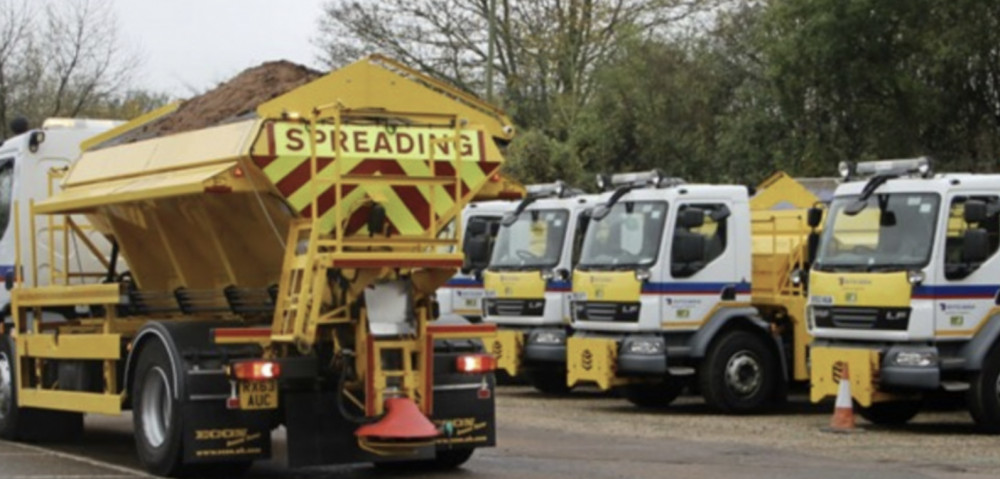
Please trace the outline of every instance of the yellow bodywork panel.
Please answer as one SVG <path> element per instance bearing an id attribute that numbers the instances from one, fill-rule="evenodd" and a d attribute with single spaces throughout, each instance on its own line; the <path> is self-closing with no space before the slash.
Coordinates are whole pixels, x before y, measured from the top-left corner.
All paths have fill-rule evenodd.
<path id="1" fill-rule="evenodd" d="M 872 404 L 889 397 L 877 391 L 877 381 L 880 364 L 880 356 L 878 351 L 867 349 L 856 349 L 825 347 L 816 347 L 811 349 L 810 357 L 811 367 L 811 401 L 817 402 L 830 397 L 836 397 L 838 391 L 840 378 L 846 365 L 849 371 L 851 393 L 854 400 L 858 402 L 862 407 L 868 407 Z"/>
<path id="2" fill-rule="evenodd" d="M 61 285 L 56 285 L 27 288 L 16 288 L 11 291 L 12 303 L 13 308 L 46 307 L 74 306 L 82 304 L 120 304 L 122 297 L 121 285 L 115 284 L 93 284 L 65 286 Z"/>
<path id="3" fill-rule="evenodd" d="M 912 286 L 908 281 L 906 272 L 836 273 L 813 270 L 810 277 L 810 293 L 815 304 L 836 306 L 909 307 L 912 293 Z"/>
<path id="4" fill-rule="evenodd" d="M 16 339 L 17 347 L 23 357 L 58 359 L 77 359 L 88 360 L 121 359 L 121 336 L 117 334 L 64 334 L 60 335 L 50 334 L 29 334 L 27 335 L 19 335 Z"/>
<path id="5" fill-rule="evenodd" d="M 260 120 L 248 120 L 239 122 L 181 133 L 160 138 L 85 152 L 72 168 L 63 186 L 66 189 L 98 182 L 108 182 L 118 179 L 146 177 L 159 173 L 200 167 L 235 160 L 246 155 L 251 141 L 260 129 Z M 63 196 L 64 192 L 55 197 Z"/>
<path id="6" fill-rule="evenodd" d="M 616 377 L 618 346 L 614 339 L 570 337 L 567 341 L 567 386 L 572 387 L 581 383 L 594 383 L 602 390 L 607 390 L 620 383 Z"/>
<path id="7" fill-rule="evenodd" d="M 820 199 L 799 182 L 784 172 L 777 172 L 770 177 L 766 179 L 758 186 L 757 193 L 750 200 L 750 206 L 752 210 L 768 210 L 780 205 L 804 209 L 814 206 Z"/>
<path id="8" fill-rule="evenodd" d="M 573 271 L 573 291 L 581 300 L 592 301 L 606 301 L 629 302 L 639 301 L 641 289 L 641 282 L 637 280 L 633 271 L 599 271 L 595 272 Z"/>
<path id="9" fill-rule="evenodd" d="M 119 415 L 121 411 L 122 395 L 72 391 L 48 390 L 29 388 L 23 388 L 18 391 L 18 406 L 24 407 L 76 412 L 94 413 L 109 415 Z"/>
<path id="10" fill-rule="evenodd" d="M 520 272 L 506 272 L 487 271 L 483 275 L 485 295 L 501 298 L 539 299 L 544 297 L 545 289 L 545 283 L 538 271 Z"/>
<path id="11" fill-rule="evenodd" d="M 178 196 L 202 194 L 215 188 L 220 192 L 230 193 L 252 190 L 250 183 L 227 173 L 238 165 L 236 161 L 227 161 L 220 163 L 181 170 L 170 171 L 138 178 L 113 181 L 74 188 L 54 198 L 42 201 L 35 206 L 35 213 L 41 214 L 70 211 L 81 211 L 111 204 Z"/>
<path id="12" fill-rule="evenodd" d="M 495 358 L 497 362 L 497 369 L 505 371 L 509 375 L 513 377 L 518 375 L 520 367 L 524 344 L 524 332 L 513 330 L 498 330 L 490 345 L 489 350 Z"/>

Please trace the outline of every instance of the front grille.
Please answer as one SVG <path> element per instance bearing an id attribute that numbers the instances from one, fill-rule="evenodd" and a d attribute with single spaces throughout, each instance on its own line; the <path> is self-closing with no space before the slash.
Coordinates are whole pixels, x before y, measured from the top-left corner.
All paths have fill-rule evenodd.
<path id="1" fill-rule="evenodd" d="M 484 308 L 488 316 L 508 316 L 512 317 L 525 316 L 540 316 L 544 315 L 545 299 L 506 299 L 492 298 L 484 300 Z"/>
<path id="2" fill-rule="evenodd" d="M 833 307 L 813 306 L 813 315 L 815 323 L 818 327 L 831 328 L 904 331 L 908 329 L 908 325 L 911 308 L 882 308 L 860 307 Z"/>
<path id="3" fill-rule="evenodd" d="M 638 322 L 639 318 L 640 303 L 636 302 L 606 302 L 584 301 L 575 301 L 573 304 L 573 314 L 574 320 L 579 321 L 618 322 Z"/>

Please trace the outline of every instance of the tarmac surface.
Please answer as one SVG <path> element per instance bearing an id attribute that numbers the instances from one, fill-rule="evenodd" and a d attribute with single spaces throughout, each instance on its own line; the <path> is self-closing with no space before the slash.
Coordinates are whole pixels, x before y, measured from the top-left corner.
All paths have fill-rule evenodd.
<path id="1" fill-rule="evenodd" d="M 766 478 L 809 478 L 826 479 L 877 476 L 881 479 L 952 478 L 995 478 L 1000 472 L 1000 438 L 976 434 L 966 412 L 960 410 L 928 412 L 904 428 L 886 429 L 869 426 L 856 434 L 842 435 L 819 431 L 829 420 L 828 405 L 813 406 L 798 396 L 778 412 L 760 416 L 731 417 L 712 414 L 698 398 L 682 398 L 674 407 L 660 411 L 642 411 L 611 395 L 583 392 L 560 398 L 545 397 L 526 387 L 504 387 L 498 396 L 499 448 L 479 450 L 460 471 L 409 474 L 405 477 L 448 478 L 624 478 L 637 477 Z M 77 444 L 39 445 L 0 442 L 0 478 L 33 479 L 91 479 L 153 477 L 141 471 L 135 455 L 129 416 L 112 418 L 88 416 L 85 440 Z M 283 430 L 275 434 L 275 459 L 255 465 L 247 477 L 311 479 L 328 478 L 379 478 L 396 476 L 366 465 L 289 470 L 283 466 L 284 446 Z"/>

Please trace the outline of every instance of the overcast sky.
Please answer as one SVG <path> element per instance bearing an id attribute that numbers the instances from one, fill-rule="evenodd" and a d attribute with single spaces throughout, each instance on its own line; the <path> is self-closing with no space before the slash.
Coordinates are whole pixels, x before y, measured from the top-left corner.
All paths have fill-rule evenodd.
<path id="1" fill-rule="evenodd" d="M 271 60 L 284 59 L 316 67 L 318 50 L 311 42 L 325 0 L 113 0 L 125 46 L 138 48 L 144 60 L 142 74 L 135 79 L 135 86 L 166 92 L 177 97 L 191 97 L 192 89 L 201 92 L 249 67 Z"/>

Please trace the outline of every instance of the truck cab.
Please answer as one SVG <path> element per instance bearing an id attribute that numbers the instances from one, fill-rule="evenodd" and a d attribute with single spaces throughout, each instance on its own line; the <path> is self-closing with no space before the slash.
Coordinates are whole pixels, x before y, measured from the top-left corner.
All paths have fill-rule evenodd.
<path id="1" fill-rule="evenodd" d="M 19 233 L 23 257 L 30 258 L 33 250 L 37 259 L 39 275 L 34 278 L 34 268 L 23 268 L 23 280 L 36 284 L 49 284 L 53 278 L 61 281 L 69 274 L 102 269 L 96 257 L 82 243 L 68 243 L 68 249 L 63 249 L 64 224 L 48 221 L 36 225 L 38 241 L 34 246 L 30 241 L 32 234 L 26 222 L 16 228 L 14 205 L 19 204 L 24 212 L 31 202 L 45 199 L 60 188 L 58 172 L 67 170 L 81 154 L 80 142 L 118 126 L 123 122 L 108 120 L 49 118 L 39 128 L 21 131 L 15 136 L 5 139 L 0 146 L 0 275 L 9 283 L 13 283 Z M 107 240 L 94 231 L 89 231 L 87 236 L 102 252 L 109 252 L 111 247 Z M 0 288 L 0 303 L 5 311 L 10 311 L 10 288 Z M 77 218 L 77 225 L 86 228 L 83 218 Z M 73 277 L 73 283 L 82 282 L 85 278 Z"/>
<path id="2" fill-rule="evenodd" d="M 581 253 L 582 241 L 589 223 L 589 213 L 597 201 L 597 195 L 585 195 L 558 182 L 554 184 L 529 186 L 527 198 L 503 218 L 488 270 L 483 274 L 486 297 L 483 305 L 484 321 L 498 325 L 498 333 L 492 344 L 492 352 L 498 360 L 498 368 L 511 376 L 524 375 L 540 392 L 563 393 L 568 390 L 565 379 L 565 344 L 570 316 L 571 272 Z"/>
<path id="3" fill-rule="evenodd" d="M 841 164 L 841 173 L 845 181 L 836 190 L 809 280 L 808 323 L 816 342 L 811 351 L 812 398 L 815 402 L 835 394 L 841 377 L 849 376 L 852 395 L 866 418 L 877 423 L 904 423 L 918 413 L 924 393 L 938 391 L 965 392 L 973 418 L 985 430 L 1000 433 L 1000 311 L 998 246 L 1000 242 L 1000 175 L 974 174 L 932 174 L 928 158 Z"/>
<path id="4" fill-rule="evenodd" d="M 436 294 L 441 316 L 456 315 L 475 323 L 482 322 L 483 274 L 493 249 L 503 216 L 516 207 L 517 202 L 505 200 L 496 200 L 468 204 L 462 213 L 462 224 L 465 229 L 463 237 L 463 249 L 478 248 L 483 250 L 479 259 L 467 254 L 464 267 L 438 290 Z"/>

